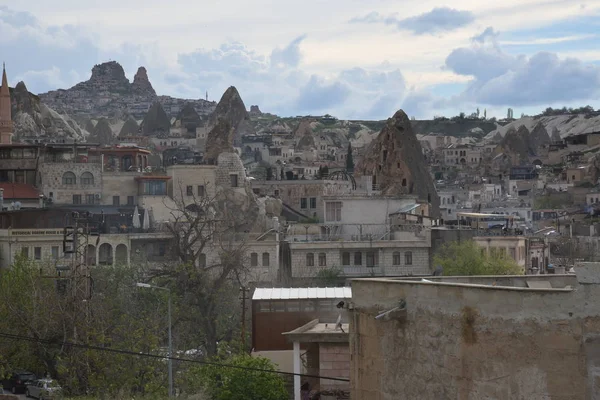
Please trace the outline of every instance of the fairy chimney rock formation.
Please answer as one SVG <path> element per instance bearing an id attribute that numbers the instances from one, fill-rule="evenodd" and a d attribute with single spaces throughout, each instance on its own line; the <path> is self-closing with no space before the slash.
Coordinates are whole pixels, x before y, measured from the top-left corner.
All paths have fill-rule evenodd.
<path id="1" fill-rule="evenodd" d="M 409 119 L 403 110 L 399 110 L 387 122 L 377 137 L 369 145 L 362 159 L 355 168 L 355 176 L 371 176 L 373 187 L 381 191 L 383 195 L 395 196 L 405 194 L 411 194 L 430 204 L 430 216 L 437 218 L 440 214 L 439 207 L 440 201 L 419 142 L 414 132 Z"/>
<path id="2" fill-rule="evenodd" d="M 151 84 L 148 77 L 146 68 L 142 66 L 138 68 L 137 74 L 136 72 L 133 82 L 131 86 L 132 90 L 135 94 L 142 94 L 156 96 L 156 93 Z"/>

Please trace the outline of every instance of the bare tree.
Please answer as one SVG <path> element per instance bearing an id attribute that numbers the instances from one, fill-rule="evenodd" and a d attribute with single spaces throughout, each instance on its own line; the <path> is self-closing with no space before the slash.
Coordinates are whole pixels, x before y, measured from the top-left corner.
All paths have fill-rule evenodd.
<path id="1" fill-rule="evenodd" d="M 226 188 L 213 194 L 205 184 L 205 196 L 199 196 L 185 192 L 182 187 L 178 188 L 179 196 L 173 196 L 174 205 L 170 205 L 171 220 L 165 227 L 172 236 L 172 250 L 174 260 L 148 272 L 150 280 L 158 280 L 169 286 L 177 302 L 175 325 L 182 334 L 178 335 L 185 343 L 179 343 L 186 346 L 201 346 L 208 356 L 216 354 L 218 342 L 225 340 L 231 340 L 240 323 L 239 290 L 246 280 L 249 272 L 247 258 L 247 241 L 257 217 L 256 206 L 253 197 Z"/>

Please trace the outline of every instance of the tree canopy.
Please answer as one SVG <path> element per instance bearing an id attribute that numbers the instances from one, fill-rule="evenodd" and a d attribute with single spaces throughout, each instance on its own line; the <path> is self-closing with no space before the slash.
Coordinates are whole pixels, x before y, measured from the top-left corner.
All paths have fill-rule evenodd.
<path id="1" fill-rule="evenodd" d="M 434 266 L 442 266 L 444 275 L 455 276 L 488 275 L 519 275 L 523 274 L 522 268 L 510 257 L 505 252 L 498 249 L 492 249 L 488 252 L 472 240 L 466 241 L 455 241 L 444 244 L 434 257 Z"/>

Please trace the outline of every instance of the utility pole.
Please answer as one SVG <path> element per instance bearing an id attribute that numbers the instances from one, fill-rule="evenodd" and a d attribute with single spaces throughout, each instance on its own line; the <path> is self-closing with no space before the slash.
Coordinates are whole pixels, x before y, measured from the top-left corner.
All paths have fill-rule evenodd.
<path id="1" fill-rule="evenodd" d="M 241 294 L 242 317 L 241 320 L 241 338 L 242 348 L 245 349 L 246 345 L 246 294 L 249 290 L 247 287 L 243 286 L 240 288 Z"/>

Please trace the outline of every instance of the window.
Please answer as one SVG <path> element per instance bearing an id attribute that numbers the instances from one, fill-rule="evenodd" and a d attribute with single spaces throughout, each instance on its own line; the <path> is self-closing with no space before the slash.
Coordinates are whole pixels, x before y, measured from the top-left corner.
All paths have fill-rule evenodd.
<path id="1" fill-rule="evenodd" d="M 362 253 L 360 252 L 355 252 L 354 255 L 354 265 L 362 265 Z"/>
<path id="2" fill-rule="evenodd" d="M 342 202 L 327 202 L 326 205 L 326 221 L 341 221 Z"/>
<path id="3" fill-rule="evenodd" d="M 135 200 L 134 196 L 128 196 L 127 199 L 127 205 L 129 206 L 133 206 L 135 202 Z"/>
<path id="4" fill-rule="evenodd" d="M 21 250 L 21 255 L 26 258 L 30 257 L 29 256 L 29 248 L 27 247 L 22 247 Z"/>
<path id="5" fill-rule="evenodd" d="M 74 205 L 78 205 L 82 204 L 82 196 L 77 194 L 72 196 L 73 202 Z"/>
<path id="6" fill-rule="evenodd" d="M 160 257 L 164 257 L 166 253 L 166 245 L 163 243 L 159 243 L 157 247 L 157 255 Z"/>
<path id="7" fill-rule="evenodd" d="M 319 253 L 318 260 L 319 262 L 319 266 L 326 266 L 326 254 L 324 253 Z"/>
<path id="8" fill-rule="evenodd" d="M 166 182 L 161 180 L 147 180 L 144 182 L 143 193 L 143 194 L 148 195 L 166 195 Z"/>
<path id="9" fill-rule="evenodd" d="M 309 266 L 314 266 L 314 253 L 307 253 L 306 258 L 306 265 Z"/>
<path id="10" fill-rule="evenodd" d="M 412 265 L 413 260 L 412 259 L 412 252 L 409 251 L 404 254 L 405 261 L 405 265 Z"/>
<path id="11" fill-rule="evenodd" d="M 275 190 L 274 192 L 274 196 L 277 197 L 278 197 L 280 192 L 278 191 L 280 190 Z"/>
<path id="12" fill-rule="evenodd" d="M 186 195 L 189 196 L 193 196 L 193 186 L 189 185 L 187 186 L 186 187 Z"/>
<path id="13" fill-rule="evenodd" d="M 230 177 L 231 187 L 235 188 L 238 187 L 238 175 L 236 174 L 231 174 Z"/>
<path id="14" fill-rule="evenodd" d="M 95 194 L 86 194 L 85 197 L 85 203 L 88 204 L 95 204 Z"/>
<path id="15" fill-rule="evenodd" d="M 268 252 L 264 252 L 262 255 L 262 263 L 263 267 L 268 267 L 270 264 L 270 257 Z"/>
<path id="16" fill-rule="evenodd" d="M 306 209 L 307 207 L 307 198 L 301 198 L 300 201 L 300 208 L 302 209 Z"/>
<path id="17" fill-rule="evenodd" d="M 205 253 L 201 253 L 199 256 L 199 266 L 202 268 L 206 268 L 207 264 L 206 259 L 206 255 Z"/>
<path id="18" fill-rule="evenodd" d="M 84 185 L 94 185 L 94 177 L 92 173 L 88 172 L 84 172 L 81 176 L 81 184 Z"/>
<path id="19" fill-rule="evenodd" d="M 343 252 L 342 255 L 342 265 L 347 266 L 351 265 L 350 264 L 350 253 L 348 252 Z"/>
<path id="20" fill-rule="evenodd" d="M 366 266 L 368 267 L 372 267 L 376 266 L 377 262 L 377 256 L 376 252 L 372 252 L 372 251 L 366 253 Z"/>
<path id="21" fill-rule="evenodd" d="M 317 207 L 317 203 L 316 198 L 312 197 L 311 199 L 310 197 L 310 208 L 312 209 L 316 209 Z"/>
<path id="22" fill-rule="evenodd" d="M 41 260 L 42 256 L 42 251 L 41 247 L 34 247 L 34 259 L 37 260 Z"/>
<path id="23" fill-rule="evenodd" d="M 204 197 L 205 195 L 205 189 L 204 185 L 198 185 L 197 188 L 197 193 L 198 197 Z"/>
<path id="24" fill-rule="evenodd" d="M 59 257 L 59 247 L 57 246 L 52 246 L 51 249 L 51 255 L 52 259 L 57 260 Z"/>
<path id="25" fill-rule="evenodd" d="M 62 181 L 64 185 L 75 185 L 76 183 L 76 177 L 74 173 L 69 171 L 68 171 L 63 174 L 63 176 Z"/>
<path id="26" fill-rule="evenodd" d="M 509 253 L 510 257 L 514 260 L 517 260 L 516 249 L 517 248 L 509 248 Z"/>
<path id="27" fill-rule="evenodd" d="M 120 196 L 113 196 L 113 198 L 112 202 L 113 206 L 119 206 L 120 204 Z"/>
<path id="28" fill-rule="evenodd" d="M 393 252 L 393 265 L 400 265 L 401 263 L 400 253 L 398 252 Z"/>
<path id="29" fill-rule="evenodd" d="M 251 265 L 252 267 L 256 267 L 258 264 L 258 254 L 256 253 L 251 253 Z"/>

